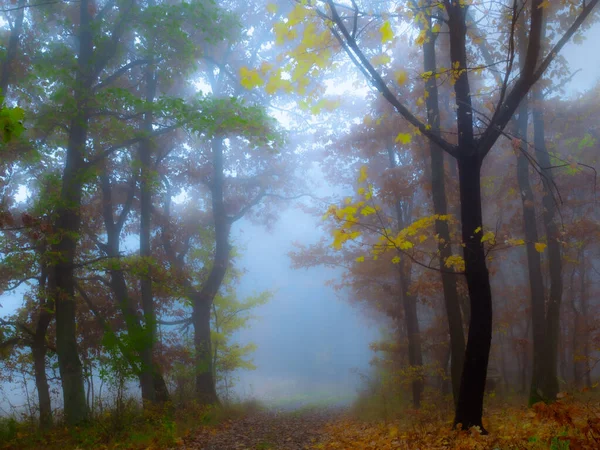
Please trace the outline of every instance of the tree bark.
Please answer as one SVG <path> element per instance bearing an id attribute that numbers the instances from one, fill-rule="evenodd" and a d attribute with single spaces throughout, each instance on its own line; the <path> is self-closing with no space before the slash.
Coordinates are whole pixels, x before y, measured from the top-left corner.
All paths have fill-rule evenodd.
<path id="1" fill-rule="evenodd" d="M 588 298 L 586 282 L 585 248 L 582 248 L 581 252 L 580 271 L 580 299 L 582 316 L 583 320 L 582 327 L 583 352 L 584 360 L 584 375 L 585 385 L 588 389 L 592 387 L 591 377 L 590 352 L 590 339 L 588 315 Z"/>
<path id="2" fill-rule="evenodd" d="M 463 429 L 478 425 L 485 434 L 482 422 L 483 401 L 492 333 L 492 300 L 489 273 L 486 265 L 485 254 L 480 232 L 474 232 L 482 227 L 482 218 L 480 180 L 481 161 L 475 149 L 462 148 L 458 162 L 459 168 L 462 232 L 462 239 L 465 246 L 463 252 L 465 263 L 465 274 L 469 293 L 471 314 L 464 364 L 454 424 L 462 424 Z"/>
<path id="3" fill-rule="evenodd" d="M 47 245 L 44 241 L 38 250 L 42 260 L 38 291 L 39 306 L 36 326 L 32 336 L 31 349 L 34 365 L 34 370 L 35 382 L 38 395 L 39 417 L 39 422 L 41 430 L 48 430 L 52 425 L 52 417 L 51 400 L 46 371 L 47 337 L 47 330 L 53 318 L 52 312 L 53 306 L 47 292 L 47 287 L 49 272 L 49 268 L 44 258 L 47 249 Z"/>
<path id="4" fill-rule="evenodd" d="M 535 200 L 529 177 L 529 161 L 522 152 L 527 150 L 526 146 L 528 125 L 528 101 L 524 98 L 519 107 L 519 113 L 517 123 L 517 135 L 522 143 L 517 158 L 517 177 L 522 203 L 524 235 L 525 235 L 531 307 L 531 317 L 533 336 L 533 368 L 529 399 L 530 405 L 546 398 L 544 388 L 546 372 L 545 347 L 545 292 L 543 282 L 541 258 L 540 253 L 536 250 L 535 245 L 539 240 L 535 208 Z"/>
<path id="5" fill-rule="evenodd" d="M 545 144 L 545 134 L 543 112 L 543 94 L 540 88 L 536 87 L 533 91 L 533 121 L 535 154 L 541 168 L 542 174 L 543 198 L 542 197 L 543 212 L 542 216 L 547 238 L 550 285 L 549 301 L 547 306 L 546 317 L 545 341 L 547 346 L 545 359 L 546 363 L 546 369 L 545 383 L 543 388 L 545 397 L 553 402 L 558 392 L 558 342 L 560 330 L 560 308 L 562 300 L 563 283 L 562 276 L 562 262 L 560 238 L 559 230 L 555 219 L 557 208 L 552 192 L 553 178 L 550 157 Z"/>
<path id="6" fill-rule="evenodd" d="M 40 312 L 31 348 L 34 364 L 35 383 L 38 394 L 39 414 L 39 418 L 40 428 L 44 430 L 49 429 L 52 425 L 52 418 L 51 401 L 48 382 L 46 372 L 46 354 L 47 350 L 46 343 L 46 336 L 48 327 L 52 318 L 51 313 L 46 309 L 45 305 L 40 308 Z"/>
<path id="7" fill-rule="evenodd" d="M 157 332 L 157 325 L 152 286 L 152 253 L 150 241 L 151 229 L 152 199 L 152 152 L 153 142 L 150 138 L 146 138 L 140 143 L 139 156 L 141 164 L 140 199 L 140 247 L 139 252 L 146 269 L 140 280 L 141 300 L 144 319 L 144 337 L 142 346 L 139 350 L 142 364 L 142 388 L 148 401 L 161 403 L 169 400 L 168 390 L 155 359 Z M 151 103 L 155 100 L 157 88 L 157 74 L 150 64 L 145 71 L 145 82 L 146 86 L 145 101 Z M 147 111 L 144 115 L 142 131 L 148 134 L 152 133 L 153 115 L 152 111 Z"/>
<path id="8" fill-rule="evenodd" d="M 196 372 L 196 398 L 202 404 L 209 404 L 218 403 L 216 392 L 215 380 L 213 375 L 211 341 L 210 334 L 210 321 L 212 304 L 225 276 L 229 262 L 230 250 L 229 237 L 231 222 L 225 211 L 224 198 L 224 168 L 223 137 L 217 136 L 212 140 L 213 174 L 211 186 L 213 216 L 215 232 L 215 253 L 212 267 L 207 279 L 203 284 L 199 292 L 194 293 L 192 301 L 193 309 L 193 314 Z"/>
<path id="9" fill-rule="evenodd" d="M 443 271 L 441 274 L 445 307 L 448 321 L 451 353 L 450 367 L 453 397 L 456 407 L 460 388 L 460 380 L 464 362 L 465 343 L 459 298 L 456 283 L 456 276 Z M 434 214 L 444 215 L 448 214 L 445 185 L 444 152 L 435 142 L 429 140 L 429 145 L 431 157 L 431 180 Z M 427 110 L 427 120 L 432 132 L 439 136 L 440 132 L 440 115 L 437 83 L 435 77 L 429 77 L 425 84 L 425 89 L 428 94 L 425 101 Z M 436 233 L 442 238 L 438 241 L 439 259 L 440 268 L 444 268 L 445 260 L 452 255 L 449 227 L 447 221 L 438 220 L 435 225 Z M 435 46 L 435 35 L 431 31 L 431 17 L 427 16 L 428 24 L 426 40 L 423 46 L 424 62 L 424 72 L 437 73 Z"/>
<path id="10" fill-rule="evenodd" d="M 49 277 L 49 295 L 55 307 L 56 327 L 56 338 L 59 369 L 62 384 L 65 419 L 70 426 L 87 420 L 87 410 L 81 361 L 78 354 L 76 333 L 74 263 L 81 218 L 80 213 L 82 194 L 82 176 L 89 120 L 88 103 L 92 85 L 93 47 L 91 24 L 88 8 L 90 5 L 89 0 L 82 0 L 80 5 L 79 46 L 77 72 L 75 82 L 75 99 L 76 109 L 70 124 L 65 167 L 63 172 L 61 194 L 61 203 L 57 210 L 55 225 L 58 241 L 52 249 L 57 256 L 52 267 L 53 275 Z"/>
<path id="11" fill-rule="evenodd" d="M 407 268 L 403 267 L 399 267 L 400 279 L 400 286 L 402 290 L 402 298 L 405 315 L 405 320 L 407 333 L 409 365 L 419 371 L 422 369 L 423 361 L 419 325 L 417 311 L 417 298 L 409 292 L 410 282 L 410 266 Z M 411 381 L 412 391 L 413 405 L 415 409 L 419 409 L 424 385 L 420 374 L 415 374 L 415 378 Z"/>
<path id="12" fill-rule="evenodd" d="M 6 57 L 2 63 L 2 68 L 0 74 L 0 95 L 6 97 L 8 93 L 8 87 L 12 73 L 11 71 L 13 63 L 16 59 L 18 47 L 23 25 L 26 0 L 19 0 L 18 4 L 18 8 L 16 12 L 16 17 L 11 29 L 9 40 L 6 52 Z"/>
<path id="13" fill-rule="evenodd" d="M 417 298 L 409 292 L 411 282 L 410 265 L 405 266 L 405 260 L 401 261 L 398 269 L 399 273 L 399 284 L 404 311 L 405 324 L 407 332 L 409 359 L 409 366 L 421 369 L 423 364 L 422 352 L 417 309 Z M 402 202 L 399 198 L 395 198 L 395 205 L 398 231 L 402 229 L 409 223 L 412 208 L 409 206 L 403 212 Z M 420 404 L 423 387 L 423 381 L 415 377 L 411 383 L 412 389 L 413 405 L 416 409 L 420 408 Z M 389 144 L 388 149 L 388 155 L 390 167 L 393 168 L 397 166 L 393 146 Z"/>

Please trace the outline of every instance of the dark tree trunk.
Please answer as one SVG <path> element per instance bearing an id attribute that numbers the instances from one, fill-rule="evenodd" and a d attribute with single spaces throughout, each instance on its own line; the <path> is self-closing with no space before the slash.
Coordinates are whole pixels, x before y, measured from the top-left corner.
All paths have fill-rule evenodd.
<path id="1" fill-rule="evenodd" d="M 2 68 L 0 74 L 0 95 L 6 97 L 8 92 L 8 87 L 12 73 L 11 71 L 13 63 L 16 59 L 18 47 L 23 24 L 26 1 L 24 0 L 19 0 L 15 20 L 11 28 L 11 30 L 5 58 L 2 62 Z"/>
<path id="2" fill-rule="evenodd" d="M 588 316 L 588 304 L 586 279 L 585 250 L 583 247 L 581 251 L 580 272 L 580 304 L 582 316 L 581 332 L 583 344 L 584 370 L 584 375 L 585 385 L 588 389 L 592 387 L 591 377 L 590 344 L 590 338 Z"/>
<path id="3" fill-rule="evenodd" d="M 51 311 L 54 308 L 47 294 L 48 272 L 48 265 L 44 262 L 42 262 L 38 289 L 39 309 L 36 326 L 32 338 L 31 349 L 34 365 L 34 370 L 35 382 L 38 395 L 39 417 L 39 422 L 41 430 L 46 430 L 51 427 L 53 421 L 52 416 L 51 401 L 49 388 L 46 371 L 47 337 L 47 330 L 53 318 Z M 48 245 L 44 242 L 39 248 L 38 252 L 43 260 Z"/>
<path id="4" fill-rule="evenodd" d="M 465 343 L 459 298 L 456 283 L 456 276 L 444 271 L 441 274 L 445 306 L 449 328 L 451 355 L 450 369 L 452 385 L 453 398 L 456 406 L 460 387 L 460 380 L 464 362 Z M 428 141 L 431 155 L 431 180 L 434 214 L 444 215 L 448 214 L 445 185 L 444 156 L 443 150 L 432 141 Z M 437 82 L 436 77 L 429 77 L 425 84 L 425 88 L 429 95 L 426 98 L 427 118 L 432 131 L 439 136 L 440 130 L 440 115 Z M 436 221 L 436 232 L 440 238 L 438 245 L 440 268 L 444 268 L 446 259 L 452 255 L 451 243 L 449 228 L 447 221 Z M 437 73 L 435 46 L 435 34 L 431 32 L 431 19 L 429 16 L 426 40 L 423 46 L 424 58 L 424 72 Z"/>
<path id="5" fill-rule="evenodd" d="M 530 405 L 546 398 L 544 390 L 544 379 L 546 375 L 545 346 L 545 292 L 543 282 L 541 258 L 540 253 L 536 250 L 535 245 L 539 240 L 535 208 L 535 200 L 529 177 L 529 161 L 522 152 L 527 150 L 526 146 L 528 125 L 528 101 L 524 98 L 519 107 L 519 113 L 517 121 L 517 135 L 521 142 L 521 150 L 517 157 L 517 177 L 522 203 L 524 233 L 526 242 L 526 251 L 528 267 L 528 275 L 531 304 L 531 316 L 533 339 L 533 366 L 529 400 Z"/>
<path id="6" fill-rule="evenodd" d="M 63 172 L 60 205 L 57 210 L 54 228 L 58 241 L 52 248 L 55 259 L 50 262 L 52 274 L 49 278 L 48 291 L 50 300 L 55 306 L 57 351 L 63 394 L 65 417 L 67 424 L 72 425 L 85 421 L 88 415 L 81 362 L 78 355 L 76 334 L 74 262 L 80 228 L 80 217 L 84 172 L 88 167 L 84 161 L 90 116 L 89 103 L 93 96 L 93 84 L 118 49 L 119 39 L 125 28 L 126 20 L 132 10 L 132 1 L 125 7 L 112 32 L 110 44 L 96 47 L 98 51 L 94 53 L 92 9 L 90 0 L 81 0 L 79 8 L 78 45 L 77 63 L 74 86 L 74 112 L 70 122 L 65 167 Z"/>
<path id="7" fill-rule="evenodd" d="M 481 239 L 481 232 L 474 232 L 482 227 L 481 193 L 480 188 L 480 174 L 481 162 L 475 148 L 461 148 L 461 154 L 458 161 L 459 168 L 462 230 L 462 239 L 465 246 L 463 251 L 470 302 L 471 315 L 459 396 L 454 423 L 466 428 L 473 426 L 481 427 L 482 432 L 486 432 L 482 423 L 483 401 L 492 333 L 492 301 L 489 274 L 486 264 L 484 248 Z"/>
<path id="8" fill-rule="evenodd" d="M 198 401 L 202 404 L 218 403 L 212 364 L 212 353 L 210 335 L 210 322 L 212 305 L 225 276 L 229 262 L 230 251 L 229 238 L 231 220 L 226 214 L 224 202 L 224 168 L 223 137 L 214 137 L 212 144 L 213 168 L 213 176 L 211 185 L 212 205 L 215 233 L 215 253 L 212 267 L 207 279 L 199 291 L 193 295 L 192 303 L 193 307 L 193 322 L 195 331 L 196 385 L 196 394 Z"/>
<path id="9" fill-rule="evenodd" d="M 152 284 L 152 253 L 150 241 L 151 229 L 153 172 L 152 171 L 152 160 L 153 140 L 145 139 L 140 143 L 139 156 L 141 164 L 140 199 L 140 256 L 145 261 L 146 269 L 140 280 L 141 301 L 144 319 L 144 325 L 143 332 L 146 338 L 141 340 L 143 343 L 139 351 L 142 363 L 141 367 L 140 382 L 144 399 L 153 402 L 163 403 L 169 400 L 169 396 L 166 384 L 155 359 L 157 336 L 157 326 Z M 145 72 L 145 82 L 146 86 L 145 101 L 149 103 L 154 102 L 157 89 L 157 78 L 156 73 L 149 64 Z M 142 129 L 147 134 L 152 133 L 153 113 L 149 111 L 144 114 Z"/>
<path id="10" fill-rule="evenodd" d="M 211 305 L 198 295 L 193 299 L 193 318 L 194 334 L 195 356 L 195 367 L 196 373 L 195 377 L 196 397 L 197 401 L 202 405 L 206 405 L 218 403 L 214 376 L 212 352 L 210 318 L 211 320 Z"/>
<path id="11" fill-rule="evenodd" d="M 74 263 L 80 225 L 80 211 L 82 195 L 82 172 L 84 168 L 84 158 L 88 128 L 88 97 L 92 85 L 93 47 L 90 16 L 88 11 L 89 0 L 82 0 L 80 6 L 79 45 L 78 63 L 75 84 L 75 103 L 77 107 L 70 123 L 66 159 L 62 180 L 61 203 L 56 216 L 55 228 L 59 241 L 51 248 L 57 256 L 51 269 L 54 273 L 49 278 L 49 295 L 55 306 L 57 351 L 62 388 L 65 419 L 70 426 L 87 420 L 87 408 L 81 362 L 78 355 L 76 331 L 76 308 L 74 296 L 75 287 L 74 272 Z"/>
<path id="12" fill-rule="evenodd" d="M 549 400 L 554 400 L 558 391 L 558 343 L 560 327 L 560 311 L 563 287 L 560 235 L 555 219 L 557 207 L 552 192 L 553 173 L 552 174 L 550 157 L 545 144 L 545 134 L 543 112 L 543 94 L 540 88 L 534 88 L 533 93 L 533 118 L 535 154 L 542 171 L 543 199 L 542 198 L 543 212 L 542 216 L 547 238 L 550 282 L 550 290 L 546 316 L 545 341 L 547 346 L 545 359 L 546 367 L 545 383 L 543 389 L 545 397 Z"/>
<path id="13" fill-rule="evenodd" d="M 46 354 L 47 350 L 46 343 L 46 336 L 48 327 L 52 319 L 52 315 L 48 310 L 46 305 L 42 303 L 31 348 L 34 364 L 35 383 L 38 394 L 40 428 L 44 430 L 49 429 L 52 424 L 52 418 L 51 401 L 48 382 L 46 372 Z"/>
<path id="14" fill-rule="evenodd" d="M 399 267 L 400 277 L 400 286 L 402 290 L 402 298 L 405 315 L 405 321 L 407 333 L 409 365 L 418 370 L 422 368 L 423 363 L 420 334 L 417 310 L 417 297 L 409 293 L 410 283 L 410 275 L 408 272 L 411 268 Z M 420 408 L 421 397 L 423 390 L 423 381 L 420 377 L 416 377 L 411 381 L 412 391 L 413 405 L 415 409 Z"/>
<path id="15" fill-rule="evenodd" d="M 465 263 L 465 271 L 470 303 L 470 321 L 464 362 L 454 424 L 461 424 L 463 428 L 478 426 L 485 433 L 482 422 L 483 403 L 492 333 L 492 302 L 491 289 L 484 248 L 481 239 L 483 226 L 480 175 L 483 154 L 474 138 L 473 129 L 473 113 L 467 67 L 465 7 L 458 2 L 447 5 L 449 24 L 451 61 L 458 71 L 454 88 L 456 98 L 458 139 L 457 154 L 459 173 L 459 182 L 463 252 Z"/>

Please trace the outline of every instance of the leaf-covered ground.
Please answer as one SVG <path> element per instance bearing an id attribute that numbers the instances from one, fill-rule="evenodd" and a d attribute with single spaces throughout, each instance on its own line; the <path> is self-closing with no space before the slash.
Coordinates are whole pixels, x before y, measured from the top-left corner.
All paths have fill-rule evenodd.
<path id="1" fill-rule="evenodd" d="M 258 450 L 265 449 L 298 450 L 310 449 L 327 439 L 326 435 L 329 424 L 336 423 L 341 420 L 341 411 L 336 409 L 311 409 L 297 412 L 285 412 L 267 411 L 257 412 L 242 418 L 228 421 L 216 428 L 210 429 L 203 429 L 184 439 L 182 448 L 192 450 Z"/>
<path id="2" fill-rule="evenodd" d="M 94 422 L 87 428 L 68 430 L 58 427 L 42 437 L 28 432 L 25 424 L 18 424 L 17 433 L 9 440 L 4 439 L 0 428 L 0 449 L 53 450 L 85 449 L 122 450 L 302 450 L 381 450 L 454 449 L 471 450 L 548 449 L 557 450 L 600 449 L 600 399 L 588 397 L 576 400 L 568 396 L 551 405 L 538 404 L 531 408 L 498 402 L 486 408 L 484 424 L 490 435 L 483 436 L 476 429 L 457 431 L 451 428 L 452 413 L 450 405 L 439 402 L 424 403 L 419 411 L 406 409 L 392 413 L 387 407 L 383 415 L 378 410 L 375 415 L 366 404 L 346 410 L 323 407 L 284 412 L 254 408 L 235 411 L 219 410 L 204 412 L 197 410 L 171 416 L 172 421 L 159 414 L 120 419 L 121 431 L 116 432 L 110 419 Z"/>
<path id="3" fill-rule="evenodd" d="M 218 428 L 210 431 L 204 430 L 183 441 L 183 447 L 192 450 L 278 449 L 285 450 L 316 449 L 324 450 L 459 449 L 467 450 L 482 449 L 550 449 L 555 450 L 600 449 L 600 403 L 575 401 L 566 399 L 551 405 L 538 404 L 531 409 L 524 407 L 496 406 L 487 410 L 485 424 L 491 434 L 484 436 L 475 429 L 461 431 L 451 430 L 451 416 L 442 411 L 407 411 L 405 416 L 392 420 L 358 420 L 348 413 L 329 410 L 313 410 L 301 413 L 281 414 L 270 412 L 262 412 L 229 422 Z"/>

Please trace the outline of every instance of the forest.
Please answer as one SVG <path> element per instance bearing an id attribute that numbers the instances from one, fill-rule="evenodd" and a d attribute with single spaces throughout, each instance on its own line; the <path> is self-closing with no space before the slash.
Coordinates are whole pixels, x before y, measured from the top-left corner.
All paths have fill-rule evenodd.
<path id="1" fill-rule="evenodd" d="M 600 23 L 598 0 L 2 0 L 0 22 L 0 449 L 597 449 L 600 443 L 600 219 L 598 176 L 600 148 Z"/>

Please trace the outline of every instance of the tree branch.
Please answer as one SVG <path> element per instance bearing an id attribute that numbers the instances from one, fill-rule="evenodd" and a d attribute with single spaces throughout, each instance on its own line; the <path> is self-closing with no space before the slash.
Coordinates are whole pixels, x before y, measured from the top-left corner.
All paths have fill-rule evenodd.
<path id="1" fill-rule="evenodd" d="M 513 115 L 521 101 L 527 94 L 531 88 L 541 77 L 560 51 L 590 14 L 600 0 L 592 0 L 584 5 L 583 10 L 568 29 L 562 37 L 554 46 L 542 62 L 537 69 L 535 69 L 536 61 L 531 62 L 532 55 L 539 55 L 539 48 L 536 53 L 535 46 L 531 47 L 532 34 L 530 33 L 530 48 L 528 48 L 526 64 L 533 65 L 522 72 L 510 93 L 508 95 L 503 105 L 499 109 L 495 119 L 486 130 L 479 140 L 480 144 L 479 147 L 482 157 L 485 157 L 492 147 Z M 536 9 L 535 13 L 539 15 L 544 8 L 537 8 L 541 2 L 540 0 L 533 0 L 532 8 Z M 530 28 L 534 29 L 534 22 Z"/>
<path id="2" fill-rule="evenodd" d="M 330 7 L 332 14 L 331 20 L 339 29 L 349 47 L 357 57 L 364 69 L 369 75 L 368 79 L 388 101 L 408 122 L 414 126 L 424 135 L 434 142 L 441 148 L 452 156 L 457 157 L 456 147 L 429 130 L 426 125 L 410 112 L 396 97 L 390 90 L 381 76 L 374 68 L 360 49 L 341 19 L 332 0 L 325 0 Z"/>

